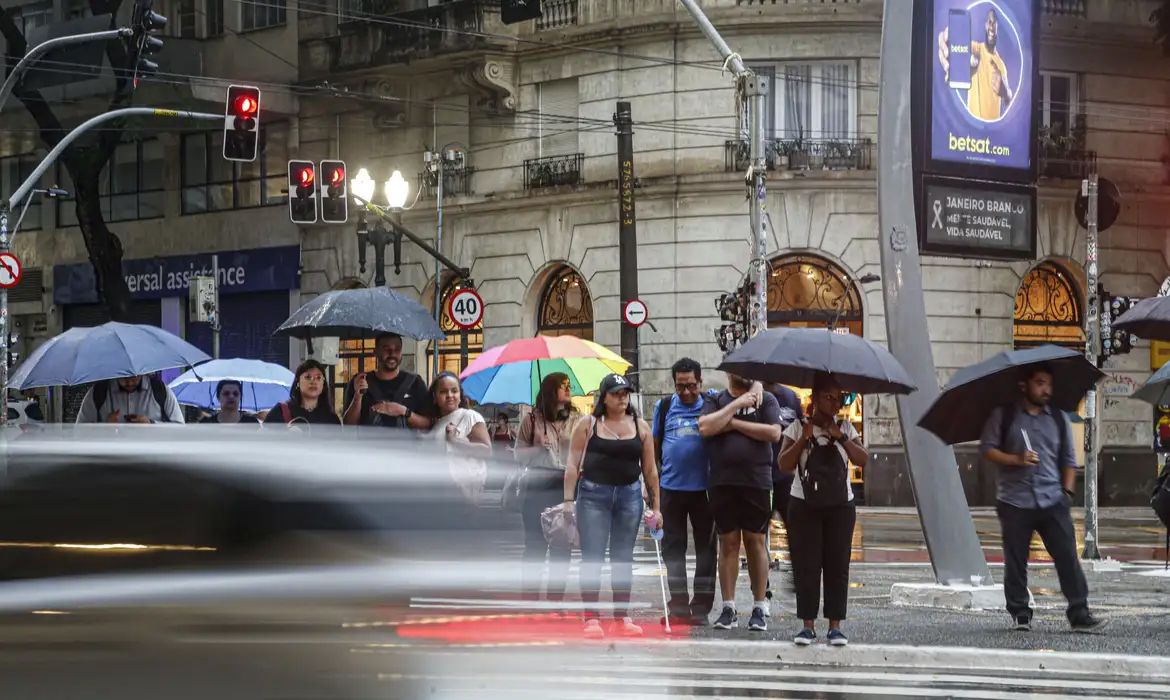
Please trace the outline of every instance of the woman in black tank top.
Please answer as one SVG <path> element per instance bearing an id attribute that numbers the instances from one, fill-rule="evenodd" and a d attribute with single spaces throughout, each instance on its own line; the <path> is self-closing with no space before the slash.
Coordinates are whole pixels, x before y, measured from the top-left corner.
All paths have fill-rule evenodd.
<path id="1" fill-rule="evenodd" d="M 586 637 L 599 638 L 605 635 L 598 613 L 601 571 L 607 548 L 610 560 L 614 626 L 611 632 L 624 636 L 640 636 L 643 632 L 628 615 L 632 577 L 633 550 L 644 511 L 648 506 L 656 527 L 661 527 L 662 519 L 659 509 L 659 489 L 653 440 L 648 425 L 638 417 L 630 403 L 631 386 L 623 376 L 612 374 L 602 380 L 598 401 L 592 416 L 579 422 L 573 433 L 565 478 L 565 508 L 575 508 L 582 549 L 581 588 L 586 618 L 585 631 Z M 643 502 L 643 479 L 645 483 L 648 502 Z"/>

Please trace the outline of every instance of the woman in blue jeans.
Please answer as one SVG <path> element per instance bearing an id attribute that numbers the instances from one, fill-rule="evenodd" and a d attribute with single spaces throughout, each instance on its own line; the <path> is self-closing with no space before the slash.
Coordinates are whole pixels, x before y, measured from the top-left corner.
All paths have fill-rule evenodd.
<path id="1" fill-rule="evenodd" d="M 598 611 L 602 562 L 608 547 L 611 570 L 614 626 L 611 631 L 623 636 L 640 636 L 643 630 L 631 620 L 628 610 L 632 580 L 633 549 L 646 505 L 643 500 L 642 478 L 645 482 L 655 527 L 661 527 L 662 517 L 659 511 L 659 488 L 653 440 L 649 426 L 637 416 L 630 402 L 631 387 L 623 376 L 611 373 L 602 380 L 597 404 L 590 419 L 580 421 L 573 432 L 564 483 L 566 508 L 576 510 L 582 553 L 581 590 L 586 609 L 585 637 L 600 638 L 605 636 Z"/>

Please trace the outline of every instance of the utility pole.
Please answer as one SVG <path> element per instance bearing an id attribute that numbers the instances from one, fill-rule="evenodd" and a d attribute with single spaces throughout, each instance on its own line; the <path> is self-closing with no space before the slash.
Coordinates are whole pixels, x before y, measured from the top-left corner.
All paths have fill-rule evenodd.
<path id="1" fill-rule="evenodd" d="M 10 322 L 8 298 L 8 289 L 3 287 L 0 291 L 0 387 L 3 395 L 0 399 L 0 433 L 6 442 L 7 437 L 5 429 L 8 421 L 8 395 Z M 0 209 L 0 254 L 10 253 L 10 239 L 8 227 L 8 214 L 6 209 Z"/>
<path id="2" fill-rule="evenodd" d="M 738 53 L 733 52 L 694 0 L 680 0 L 690 13 L 702 32 L 715 46 L 720 55 L 736 77 L 738 98 L 748 122 L 751 163 L 746 174 L 749 202 L 749 217 L 751 229 L 751 259 L 748 265 L 748 275 L 754 284 L 750 286 L 749 337 L 767 329 L 767 279 L 768 275 L 767 244 L 763 210 L 766 196 L 766 160 L 763 124 L 766 112 L 767 82 L 746 67 Z"/>
<path id="3" fill-rule="evenodd" d="M 631 301 L 638 299 L 638 267 L 633 155 L 631 102 L 622 101 L 617 103 L 617 110 L 613 117 L 617 136 L 618 172 L 619 252 L 619 283 L 622 306 Z M 623 318 L 621 324 L 621 354 L 631 365 L 629 373 L 634 379 L 635 390 L 640 391 L 639 328 L 629 323 Z"/>
<path id="4" fill-rule="evenodd" d="M 220 359 L 220 346 L 221 316 L 218 254 L 212 255 L 214 290 L 214 314 L 211 320 L 211 324 L 213 347 L 213 359 Z"/>
<path id="5" fill-rule="evenodd" d="M 442 251 L 443 227 L 443 209 L 445 158 L 445 153 L 441 150 L 438 155 L 437 176 L 437 214 L 436 249 Z M 434 312 L 436 323 L 441 329 L 441 319 L 443 311 L 441 302 L 442 298 L 441 269 L 440 262 L 436 259 L 434 263 Z M 433 355 L 432 370 L 432 382 L 438 377 L 440 370 L 440 358 L 439 345 L 440 341 L 432 340 Z"/>
<path id="6" fill-rule="evenodd" d="M 1082 181 L 1082 194 L 1087 197 L 1086 228 L 1086 271 L 1088 294 L 1090 298 L 1085 316 L 1086 359 L 1096 367 L 1101 347 L 1101 329 L 1099 319 L 1101 301 L 1098 295 L 1099 270 L 1098 265 L 1098 176 L 1094 169 L 1087 179 Z M 1096 386 L 1089 390 L 1086 399 L 1085 444 L 1085 495 L 1084 518 L 1084 544 L 1082 559 L 1100 559 L 1098 544 L 1098 440 L 1099 423 Z"/>

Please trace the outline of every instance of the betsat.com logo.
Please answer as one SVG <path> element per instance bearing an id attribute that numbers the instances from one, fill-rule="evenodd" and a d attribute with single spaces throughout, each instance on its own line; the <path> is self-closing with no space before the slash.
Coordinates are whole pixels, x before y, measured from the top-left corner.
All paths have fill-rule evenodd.
<path id="1" fill-rule="evenodd" d="M 969 136 L 957 136 L 948 132 L 948 150 L 952 152 L 964 152 L 984 155 L 1011 156 L 1011 147 L 1001 146 L 992 146 L 990 137 L 979 139 Z"/>

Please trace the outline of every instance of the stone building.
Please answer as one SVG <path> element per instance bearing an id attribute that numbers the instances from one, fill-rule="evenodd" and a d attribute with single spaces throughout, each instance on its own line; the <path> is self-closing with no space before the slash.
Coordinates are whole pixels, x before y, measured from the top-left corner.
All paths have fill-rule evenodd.
<path id="1" fill-rule="evenodd" d="M 544 0 L 544 19 L 503 26 L 496 3 L 488 0 L 326 0 L 268 17 L 277 27 L 214 37 L 196 21 L 192 53 L 203 63 L 182 72 L 263 84 L 265 121 L 273 131 L 257 203 L 271 207 L 202 213 L 241 193 L 240 181 L 187 172 L 194 146 L 162 133 L 163 216 L 119 225 L 129 258 L 299 246 L 298 290 L 288 295 L 293 305 L 327 289 L 372 284 L 373 269 L 359 267 L 355 216 L 349 225 L 292 227 L 282 206 L 280 158 L 343 158 L 353 176 L 363 166 L 380 183 L 397 169 L 411 182 L 413 207 L 401 213 L 404 226 L 434 242 L 437 223 L 437 181 L 424 169 L 424 154 L 450 148 L 463 157 L 444 177 L 442 252 L 469 270 L 487 305 L 483 328 L 453 333 L 437 348 L 442 366 L 456 369 L 482 348 L 538 333 L 575 333 L 616 349 L 619 338 L 616 139 L 611 119 L 619 99 L 633 103 L 640 291 L 653 323 L 640 331 L 643 386 L 651 397 L 669 391 L 668 367 L 683 355 L 717 366 L 715 297 L 737 286 L 749 263 L 744 134 L 736 109 L 732 78 L 677 0 Z M 1011 347 L 1042 342 L 1083 343 L 1085 239 L 1072 208 L 1079 179 L 1094 165 L 1121 188 L 1124 206 L 1119 222 L 1102 237 L 1102 283 L 1113 295 L 1154 295 L 1168 272 L 1164 214 L 1169 194 L 1164 123 L 1170 100 L 1169 71 L 1147 22 L 1151 3 L 1137 0 L 1043 0 L 1041 113 L 1043 121 L 1038 260 L 1018 263 L 928 257 L 923 271 L 934 356 L 942 382 L 957 368 Z M 881 283 L 859 281 L 879 272 L 876 191 L 878 76 L 882 6 L 881 0 L 703 0 L 710 17 L 748 64 L 768 78 L 770 324 L 838 326 L 883 343 L 886 336 Z M 1151 408 L 1123 398 L 1151 372 L 1151 349 L 1145 344 L 1108 362 L 1104 406 L 1103 501 L 1138 503 L 1155 468 L 1150 453 Z M 870 504 L 912 503 L 892 399 L 866 396 L 853 413 L 875 458 L 858 483 Z M 459 284 L 408 242 L 399 274 L 388 265 L 388 283 L 426 302 Z M 41 232 L 16 244 L 52 277 L 52 266 L 85 261 L 75 229 L 52 229 L 47 215 Z M 991 477 L 968 448 L 959 452 L 971 502 L 987 503 Z M 171 94 L 214 111 L 225 80 L 192 80 Z M 366 361 L 368 345 L 344 343 L 335 377 L 342 381 Z M 424 369 L 434 348 L 419 344 L 409 348 Z M 193 1 L 195 18 L 213 16 L 211 0 Z M 59 313 L 48 315 L 50 331 L 63 325 Z"/>

